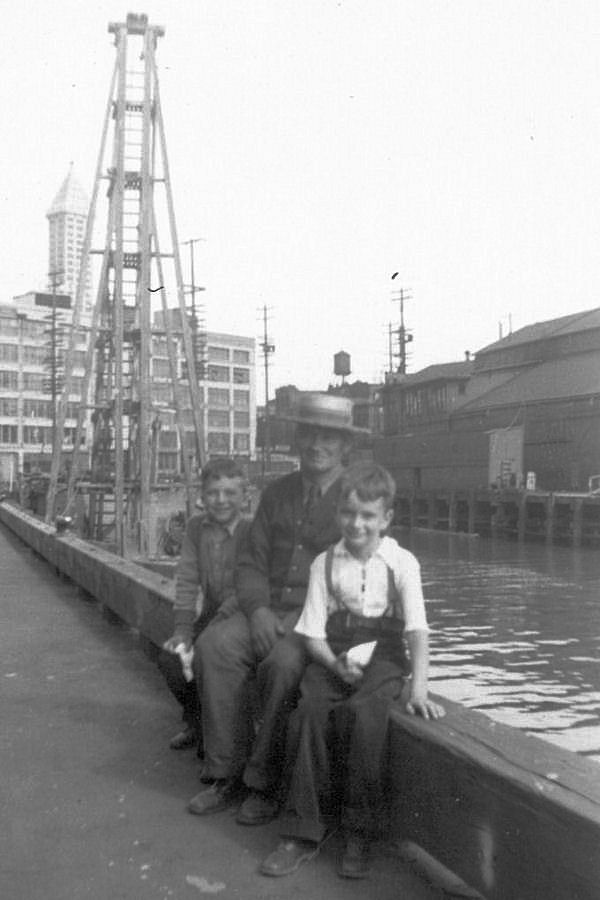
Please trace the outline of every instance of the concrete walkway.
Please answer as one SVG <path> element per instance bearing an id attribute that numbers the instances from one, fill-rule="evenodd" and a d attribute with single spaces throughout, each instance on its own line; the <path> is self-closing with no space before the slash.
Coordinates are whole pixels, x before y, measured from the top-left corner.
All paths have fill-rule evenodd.
<path id="1" fill-rule="evenodd" d="M 179 725 L 179 711 L 155 668 L 126 629 L 106 621 L 97 605 L 81 599 L 77 588 L 61 579 L 12 534 L 0 529 L 0 683 L 2 694 L 2 726 L 0 740 L 0 897 L 15 900 L 197 900 L 204 894 L 228 900 L 303 900 L 373 898 L 380 900 L 432 900 L 441 895 L 403 865 L 390 849 L 380 848 L 372 878 L 366 883 L 339 880 L 335 872 L 336 843 L 334 838 L 319 858 L 288 879 L 270 879 L 257 874 L 257 866 L 276 842 L 276 825 L 252 829 L 237 826 L 230 811 L 204 820 L 186 813 L 186 802 L 198 789 L 197 766 L 194 753 L 169 751 L 167 742 Z"/>

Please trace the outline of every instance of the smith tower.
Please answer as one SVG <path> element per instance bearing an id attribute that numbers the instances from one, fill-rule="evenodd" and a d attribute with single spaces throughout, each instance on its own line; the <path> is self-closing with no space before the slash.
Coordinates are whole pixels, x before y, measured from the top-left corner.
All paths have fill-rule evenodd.
<path id="1" fill-rule="evenodd" d="M 46 214 L 49 222 L 49 290 L 54 284 L 60 293 L 69 294 L 74 302 L 76 293 L 86 221 L 88 213 L 89 202 L 84 190 L 73 173 L 72 162 L 68 173 L 50 208 Z M 84 310 L 89 311 L 91 303 L 91 275 L 89 265 L 85 275 Z"/>

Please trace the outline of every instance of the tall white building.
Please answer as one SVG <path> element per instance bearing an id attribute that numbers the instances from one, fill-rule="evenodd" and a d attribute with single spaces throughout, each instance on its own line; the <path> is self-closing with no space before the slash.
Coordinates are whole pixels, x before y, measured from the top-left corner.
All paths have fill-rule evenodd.
<path id="1" fill-rule="evenodd" d="M 84 236 L 89 206 L 89 201 L 83 188 L 75 176 L 72 162 L 68 173 L 51 206 L 46 215 L 49 223 L 49 273 L 48 288 L 52 291 L 53 281 L 61 293 L 70 295 L 74 305 Z M 91 306 L 91 271 L 88 264 L 84 296 L 83 311 L 88 312 Z"/>

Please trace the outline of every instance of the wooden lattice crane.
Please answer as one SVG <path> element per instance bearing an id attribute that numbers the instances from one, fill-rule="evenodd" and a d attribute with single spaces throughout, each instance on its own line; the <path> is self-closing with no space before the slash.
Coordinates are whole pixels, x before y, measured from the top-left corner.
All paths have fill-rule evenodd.
<path id="1" fill-rule="evenodd" d="M 61 467 L 61 455 L 67 406 L 72 391 L 71 376 L 76 345 L 84 328 L 88 335 L 87 361 L 67 493 L 67 508 L 72 504 L 79 475 L 80 455 L 79 448 L 90 406 L 93 432 L 89 497 L 92 519 L 106 507 L 114 508 L 114 539 L 118 552 L 125 554 L 124 521 L 126 514 L 140 523 L 138 553 L 147 553 L 147 532 L 144 526 L 153 490 L 155 429 L 151 390 L 153 337 L 152 306 L 160 296 L 164 339 L 167 343 L 172 400 L 186 482 L 190 486 L 192 464 L 186 449 L 184 406 L 191 407 L 197 467 L 204 465 L 204 441 L 197 361 L 198 335 L 193 335 L 186 306 L 155 54 L 158 38 L 164 35 L 163 27 L 150 25 L 146 15 L 129 14 L 125 23 L 111 23 L 108 31 L 114 35 L 116 58 L 105 115 L 90 207 L 83 241 L 78 286 L 74 301 L 71 333 L 66 355 L 64 384 L 56 413 L 56 430 L 47 502 L 47 522 L 52 519 Z M 82 313 L 86 274 L 91 254 L 99 254 L 101 261 L 96 297 L 89 322 Z M 98 233 L 100 184 L 107 183 L 103 246 L 93 247 L 94 235 Z M 190 397 L 182 398 L 176 343 L 181 341 Z M 166 252 L 159 244 L 157 202 L 168 224 Z M 172 266 L 171 279 L 177 301 L 176 311 L 169 308 L 167 263 Z"/>

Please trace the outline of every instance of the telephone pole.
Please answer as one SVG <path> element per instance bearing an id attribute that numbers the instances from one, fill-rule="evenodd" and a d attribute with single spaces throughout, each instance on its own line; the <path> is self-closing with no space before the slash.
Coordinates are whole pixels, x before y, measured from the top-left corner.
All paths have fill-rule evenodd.
<path id="1" fill-rule="evenodd" d="M 263 439 L 262 472 L 263 479 L 267 471 L 270 471 L 271 465 L 271 447 L 269 397 L 269 361 L 270 357 L 275 351 L 275 345 L 271 343 L 268 334 L 268 311 L 265 304 L 262 309 L 263 315 L 263 340 L 260 345 L 263 355 L 265 383 L 265 409 Z"/>
<path id="2" fill-rule="evenodd" d="M 404 316 L 404 305 L 405 301 L 412 299 L 409 293 L 403 288 L 401 288 L 392 294 L 392 302 L 398 302 L 400 309 L 400 323 L 398 329 L 392 329 L 391 324 L 389 337 L 390 351 L 390 372 L 392 369 L 392 356 L 398 357 L 398 366 L 396 370 L 396 374 L 406 374 L 407 364 L 407 344 L 413 341 L 413 333 L 405 327 Z M 394 353 L 392 350 L 392 336 L 396 335 L 398 350 Z"/>

